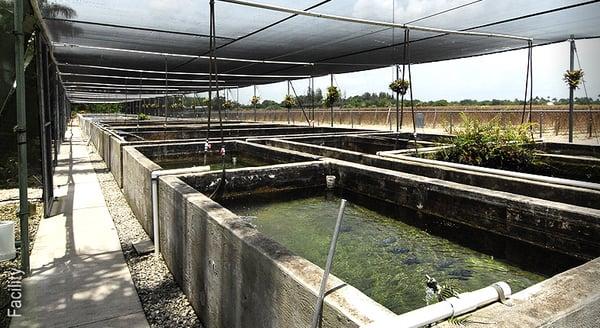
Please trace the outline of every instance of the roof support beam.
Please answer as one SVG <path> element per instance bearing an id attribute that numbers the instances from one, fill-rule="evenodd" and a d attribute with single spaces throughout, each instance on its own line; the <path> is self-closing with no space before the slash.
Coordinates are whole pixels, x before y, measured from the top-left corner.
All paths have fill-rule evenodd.
<path id="1" fill-rule="evenodd" d="M 125 76 L 107 75 L 90 74 L 76 73 L 62 73 L 61 71 L 60 76 L 70 76 L 87 77 L 100 78 L 117 79 L 145 81 L 163 81 L 166 79 L 164 78 L 140 77 Z M 202 80 L 180 79 L 173 79 L 169 78 L 169 81 L 178 82 L 202 83 L 209 83 L 209 80 Z M 224 82 L 223 80 L 219 82 Z"/>
<path id="2" fill-rule="evenodd" d="M 242 0 L 216 0 L 219 1 L 269 10 L 294 14 L 311 17 L 354 23 L 374 26 L 398 28 L 423 31 L 427 32 L 460 35 L 471 36 L 488 37 L 509 39 L 525 41 L 531 41 L 532 38 L 527 37 L 503 34 L 482 32 L 464 31 L 426 27 L 409 24 L 399 24 L 387 22 L 350 17 L 326 14 L 300 10 L 284 7 Z"/>
<path id="3" fill-rule="evenodd" d="M 59 63 L 60 66 L 70 67 L 85 68 L 104 70 L 127 72 L 143 73 L 152 74 L 159 74 L 164 75 L 164 71 L 148 70 L 115 67 L 109 66 L 85 65 L 81 64 Z M 311 75 L 269 75 L 247 74 L 231 74 L 223 73 L 219 76 L 226 77 L 240 77 L 263 78 L 277 78 L 294 79 L 309 78 Z M 210 73 L 198 72 L 183 72 L 169 71 L 169 75 L 181 75 L 204 76 L 208 76 Z"/>
<path id="4" fill-rule="evenodd" d="M 171 53 L 147 51 L 131 49 L 116 48 L 95 46 L 84 45 L 68 43 L 52 42 L 52 47 L 57 48 L 75 48 L 96 50 L 128 53 L 142 55 L 152 55 L 166 57 L 184 58 L 203 59 L 209 60 L 210 56 L 203 56 Z M 305 62 L 280 61 L 236 58 L 220 57 L 216 57 L 217 60 L 222 61 L 240 62 L 244 63 L 263 64 L 297 65 L 300 66 L 310 66 L 314 65 L 313 63 Z"/>

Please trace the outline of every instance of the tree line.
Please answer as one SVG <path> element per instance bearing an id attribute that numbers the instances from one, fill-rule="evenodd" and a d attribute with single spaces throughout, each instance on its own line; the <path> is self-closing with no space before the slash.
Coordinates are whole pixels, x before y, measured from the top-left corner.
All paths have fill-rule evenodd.
<path id="1" fill-rule="evenodd" d="M 361 95 L 357 95 L 343 98 L 335 104 L 336 107 L 349 108 L 376 108 L 395 107 L 396 99 L 389 93 L 384 92 L 374 93 L 366 92 Z M 468 99 L 453 101 L 443 99 L 426 101 L 415 99 L 414 103 L 416 107 L 472 106 L 492 106 L 523 105 L 523 99 L 515 99 L 511 100 L 501 99 L 482 100 Z M 217 100 L 226 109 L 250 109 L 254 108 L 272 110 L 285 109 L 283 102 L 269 99 L 260 99 L 256 106 L 249 104 L 242 104 L 220 97 L 219 99 L 213 98 L 213 105 L 217 106 Z M 183 96 L 173 96 L 168 98 L 169 109 L 205 109 L 208 105 L 208 99 L 203 97 Z M 309 88 L 306 93 L 296 96 L 296 107 L 310 108 L 313 104 L 318 108 L 324 108 L 323 99 L 323 91 L 317 88 L 314 92 Z M 126 107 L 122 104 L 91 104 L 89 105 L 79 105 L 74 109 L 89 112 L 120 112 Z M 550 103 L 557 105 L 568 105 L 568 98 L 542 97 L 537 96 L 531 101 L 535 105 L 544 105 Z M 579 105 L 600 105 L 600 95 L 595 99 L 588 97 L 575 97 L 575 103 Z M 142 110 L 163 108 L 162 101 L 148 100 L 142 104 Z M 404 105 L 408 105 L 407 98 Z"/>

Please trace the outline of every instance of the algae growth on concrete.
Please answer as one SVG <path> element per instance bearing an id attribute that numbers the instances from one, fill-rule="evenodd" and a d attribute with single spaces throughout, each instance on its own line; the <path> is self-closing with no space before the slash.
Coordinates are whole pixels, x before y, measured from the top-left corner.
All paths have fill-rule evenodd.
<path id="1" fill-rule="evenodd" d="M 480 289 L 498 281 L 506 281 L 515 293 L 545 278 L 494 259 L 490 256 L 427 233 L 420 229 L 354 204 L 347 205 L 333 265 L 333 274 L 357 288 L 373 299 L 396 313 L 403 313 L 426 305 L 426 274 L 436 278 L 439 283 L 455 286 L 462 292 Z M 332 195 L 271 201 L 265 201 L 248 198 L 224 202 L 227 208 L 256 225 L 258 229 L 295 253 L 324 268 L 340 199 Z"/>

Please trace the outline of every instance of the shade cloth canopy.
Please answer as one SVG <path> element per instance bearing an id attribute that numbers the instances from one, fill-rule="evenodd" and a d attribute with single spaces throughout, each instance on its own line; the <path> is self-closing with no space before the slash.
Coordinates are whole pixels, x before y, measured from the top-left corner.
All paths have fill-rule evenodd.
<path id="1" fill-rule="evenodd" d="M 55 0 L 54 2 L 71 8 L 74 12 L 68 18 L 60 14 L 43 17 L 44 26 L 70 100 L 75 102 L 93 99 L 118 100 L 178 93 L 208 91 L 209 19 L 209 0 L 97 0 L 93 1 Z M 404 29 L 298 15 L 221 1 L 215 1 L 216 51 L 220 88 L 233 88 L 329 74 L 351 72 L 405 63 L 425 63 L 520 49 L 528 46 L 528 41 L 508 38 L 451 34 L 410 29 L 409 58 L 403 56 Z M 600 1 L 547 0 L 543 1 L 439 0 L 422 1 L 416 0 L 255 0 L 261 3 L 312 12 L 384 22 L 463 31 L 496 33 L 531 38 L 534 46 L 564 41 L 572 35 L 577 39 L 600 37 Z"/>

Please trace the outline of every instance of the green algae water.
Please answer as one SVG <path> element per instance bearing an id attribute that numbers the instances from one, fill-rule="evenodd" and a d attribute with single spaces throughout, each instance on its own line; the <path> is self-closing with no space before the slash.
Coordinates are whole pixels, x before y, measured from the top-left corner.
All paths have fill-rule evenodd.
<path id="1" fill-rule="evenodd" d="M 204 156 L 202 152 L 194 155 L 187 155 L 184 157 L 174 158 L 176 157 L 164 157 L 153 161 L 164 169 L 169 169 L 188 168 L 196 166 L 204 166 Z M 251 156 L 237 154 L 225 155 L 225 169 L 252 167 L 274 164 L 274 163 Z M 223 167 L 221 156 L 217 154 L 210 153 L 207 157 L 206 162 L 210 167 L 211 170 L 221 170 Z M 232 157 L 236 158 L 235 165 Z"/>
<path id="2" fill-rule="evenodd" d="M 498 281 L 507 281 L 514 293 L 540 281 L 545 277 L 515 267 L 484 254 L 439 237 L 431 235 L 422 230 L 352 203 L 347 204 L 333 264 L 333 274 L 360 290 L 373 299 L 398 314 L 406 312 L 426 305 L 426 274 L 435 278 L 439 283 L 457 287 L 460 293 L 486 287 Z M 257 201 L 250 198 L 230 200 L 223 204 L 237 215 L 245 216 L 262 232 L 297 254 L 324 268 L 341 198 L 323 196 L 277 201 Z"/>

